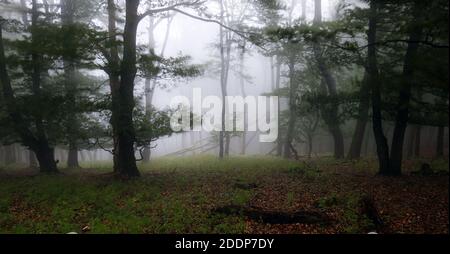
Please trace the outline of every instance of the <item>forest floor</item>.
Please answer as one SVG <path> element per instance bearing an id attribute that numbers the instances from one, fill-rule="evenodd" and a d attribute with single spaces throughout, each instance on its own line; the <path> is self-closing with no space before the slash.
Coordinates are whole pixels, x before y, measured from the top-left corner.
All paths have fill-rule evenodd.
<path id="1" fill-rule="evenodd" d="M 114 178 L 110 173 L 110 165 L 106 163 L 87 164 L 81 169 L 62 169 L 59 175 L 38 175 L 36 170 L 4 168 L 0 170 L 0 233 L 65 233 L 74 231 L 80 233 L 366 233 L 373 230 L 382 233 L 449 233 L 449 191 L 448 160 L 427 161 L 436 174 L 427 176 L 414 174 L 424 160 L 406 161 L 404 167 L 404 175 L 400 177 L 384 177 L 376 175 L 376 159 L 366 159 L 355 161 L 338 161 L 328 158 L 323 158 L 304 161 L 289 161 L 271 157 L 234 157 L 220 161 L 212 156 L 187 157 L 154 159 L 150 164 L 140 166 L 142 178 L 126 181 Z"/>

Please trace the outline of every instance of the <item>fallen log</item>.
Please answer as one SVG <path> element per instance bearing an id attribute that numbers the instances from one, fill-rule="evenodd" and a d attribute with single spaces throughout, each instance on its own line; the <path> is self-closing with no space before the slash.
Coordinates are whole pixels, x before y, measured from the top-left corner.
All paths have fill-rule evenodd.
<path id="1" fill-rule="evenodd" d="M 232 205 L 227 205 L 229 206 L 220 207 L 213 210 L 212 213 L 216 214 L 235 215 L 239 215 L 247 217 L 252 220 L 264 223 L 273 224 L 293 224 L 297 223 L 308 224 L 327 224 L 331 221 L 325 214 L 315 211 L 297 211 L 292 213 L 277 211 L 266 211 L 259 208 L 253 207 L 248 207 Z"/>

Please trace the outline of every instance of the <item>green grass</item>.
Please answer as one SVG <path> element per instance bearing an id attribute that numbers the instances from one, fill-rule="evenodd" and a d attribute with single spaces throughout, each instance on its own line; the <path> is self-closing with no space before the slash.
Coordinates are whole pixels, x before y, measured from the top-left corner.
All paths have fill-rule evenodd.
<path id="1" fill-rule="evenodd" d="M 17 165 L 0 168 L 0 233 L 65 233 L 73 231 L 81 233 L 83 228 L 88 228 L 87 233 L 247 233 L 248 227 L 244 217 L 237 215 L 228 215 L 210 212 L 217 208 L 230 205 L 239 206 L 253 205 L 252 200 L 266 209 L 279 209 L 290 212 L 316 204 L 318 209 L 340 215 L 336 222 L 340 226 L 333 229 L 333 232 L 350 233 L 360 233 L 370 226 L 366 219 L 358 214 L 358 195 L 367 190 L 359 181 L 371 180 L 376 173 L 376 162 L 372 159 L 353 161 L 335 160 L 328 158 L 299 162 L 268 156 L 233 157 L 221 160 L 214 156 L 201 155 L 189 157 L 166 157 L 154 159 L 148 164 L 138 163 L 142 176 L 138 179 L 126 181 L 115 178 L 111 175 L 113 165 L 109 162 L 82 163 L 82 169 L 61 169 L 62 174 L 54 175 L 41 175 L 29 170 L 19 169 Z M 438 170 L 448 170 L 448 161 L 437 160 L 429 162 L 432 168 Z M 420 167 L 421 159 L 408 162 L 412 169 Z"/>
<path id="2" fill-rule="evenodd" d="M 143 176 L 139 180 L 121 181 L 101 174 L 112 171 L 110 163 L 83 164 L 84 169 L 62 169 L 63 175 L 43 175 L 0 178 L 0 233 L 54 233 L 81 232 L 82 227 L 89 226 L 89 233 L 244 233 L 244 219 L 234 216 L 212 215 L 209 211 L 216 206 L 229 204 L 244 205 L 249 201 L 253 194 L 252 190 L 244 190 L 233 187 L 235 183 L 245 183 L 254 181 L 260 175 L 292 167 L 295 162 L 269 157 L 237 157 L 230 159 L 219 160 L 213 156 L 199 156 L 195 157 L 162 158 L 153 160 L 150 164 L 139 165 Z M 11 173 L 14 169 L 7 169 Z"/>

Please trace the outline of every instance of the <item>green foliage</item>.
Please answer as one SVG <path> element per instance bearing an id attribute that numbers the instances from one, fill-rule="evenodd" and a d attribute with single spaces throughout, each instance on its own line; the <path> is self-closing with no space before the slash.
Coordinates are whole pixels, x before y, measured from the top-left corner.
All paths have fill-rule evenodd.
<path id="1" fill-rule="evenodd" d="M 171 135 L 173 131 L 172 130 L 170 124 L 170 111 L 157 110 L 154 108 L 144 111 L 140 106 L 135 109 L 134 119 L 134 123 L 136 134 L 137 144 L 139 147 L 143 146 L 147 147 L 151 145 L 149 144 L 154 141 L 163 136 Z"/>
<path id="2" fill-rule="evenodd" d="M 253 194 L 252 190 L 233 189 L 231 184 L 237 180 L 246 182 L 260 175 L 283 166 L 283 163 L 273 163 L 267 165 L 271 158 L 260 157 L 231 159 L 227 162 L 223 162 L 212 156 L 203 156 L 194 159 L 189 158 L 158 159 L 150 165 L 144 165 L 142 170 L 162 174 L 157 178 L 148 175 L 131 182 L 124 182 L 108 178 L 94 177 L 67 171 L 67 175 L 43 175 L 30 178 L 16 179 L 13 184 L 1 179 L 0 192 L 9 194 L 0 197 L 0 228 L 2 233 L 65 233 L 73 231 L 81 233 L 83 228 L 90 227 L 88 233 L 243 233 L 245 228 L 244 218 L 237 216 L 226 216 L 218 214 L 211 214 L 210 207 L 225 204 L 246 205 Z M 224 188 L 223 191 L 207 191 L 204 182 L 217 178 L 217 173 L 225 180 L 215 187 Z M 197 162 L 206 167 L 197 169 Z M 84 169 L 84 173 L 94 170 Z M 285 160 L 285 165 L 292 163 Z M 214 168 L 221 169 L 215 172 Z"/>
<path id="3" fill-rule="evenodd" d="M 169 81 L 174 84 L 183 80 L 187 80 L 199 76 L 203 73 L 203 65 L 193 64 L 190 63 L 192 57 L 188 56 L 181 56 L 164 58 L 153 54 L 141 54 L 138 61 L 138 67 L 139 71 L 138 75 L 145 78 L 163 81 Z M 167 84 L 160 84 L 163 86 L 167 86 Z"/>

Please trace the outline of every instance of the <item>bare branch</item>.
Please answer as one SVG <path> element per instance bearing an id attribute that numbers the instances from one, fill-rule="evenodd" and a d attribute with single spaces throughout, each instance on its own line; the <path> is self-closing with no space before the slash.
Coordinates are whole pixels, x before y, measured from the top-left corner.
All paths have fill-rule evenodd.
<path id="1" fill-rule="evenodd" d="M 199 17 L 183 11 L 179 9 L 175 8 L 172 9 L 172 10 L 187 16 L 192 18 L 198 20 L 210 23 L 214 23 L 224 28 L 233 32 L 239 36 L 249 41 L 251 41 L 251 38 L 250 38 L 244 34 L 249 32 L 247 32 L 239 31 L 216 20 Z M 264 50 L 265 50 L 263 47 L 259 46 L 260 47 Z"/>
<path id="2" fill-rule="evenodd" d="M 198 6 L 204 3 L 205 3 L 205 1 L 199 0 L 194 0 L 196 1 L 188 2 L 180 2 L 166 7 L 154 9 L 150 9 L 140 15 L 139 16 L 138 21 L 140 21 L 147 16 L 152 15 L 158 13 L 164 12 L 172 10 L 177 7 L 187 7 Z"/>

